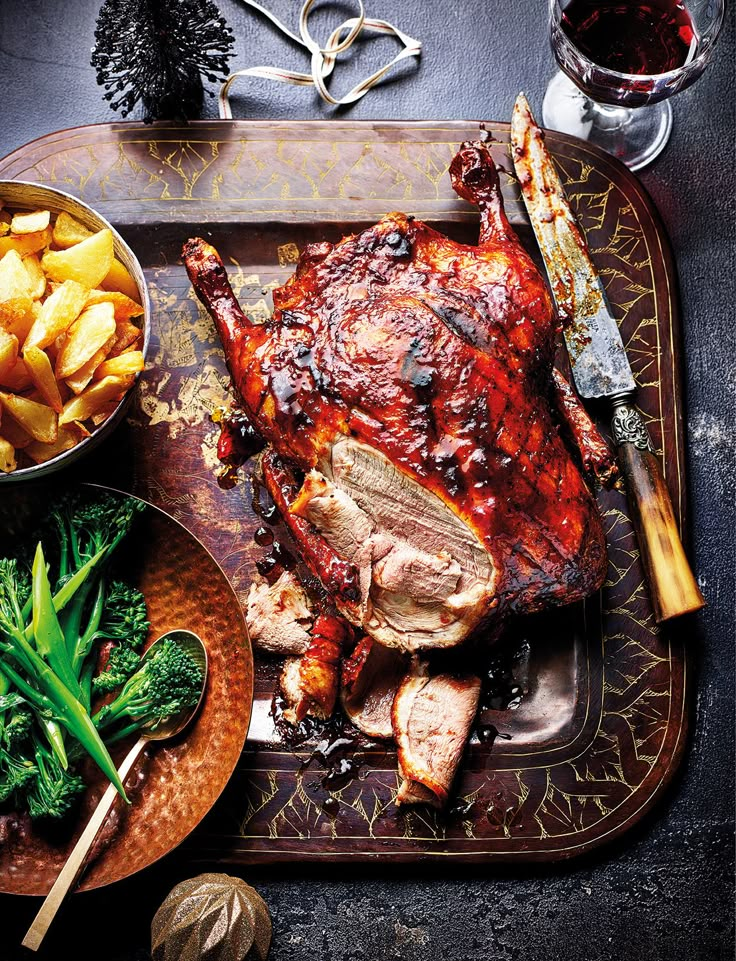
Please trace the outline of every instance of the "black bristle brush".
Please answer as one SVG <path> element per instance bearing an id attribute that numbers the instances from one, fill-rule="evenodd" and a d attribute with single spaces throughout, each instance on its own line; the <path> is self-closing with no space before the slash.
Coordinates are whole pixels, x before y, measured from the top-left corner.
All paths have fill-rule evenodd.
<path id="1" fill-rule="evenodd" d="M 105 99 L 126 118 L 138 103 L 142 103 L 146 122 L 159 119 L 184 120 L 196 117 L 201 109 L 204 91 L 203 78 L 211 82 L 224 79 L 228 72 L 228 61 L 233 55 L 234 36 L 215 4 L 209 0 L 106 0 L 99 11 L 91 62 L 97 73 L 97 82 L 106 89 Z"/>

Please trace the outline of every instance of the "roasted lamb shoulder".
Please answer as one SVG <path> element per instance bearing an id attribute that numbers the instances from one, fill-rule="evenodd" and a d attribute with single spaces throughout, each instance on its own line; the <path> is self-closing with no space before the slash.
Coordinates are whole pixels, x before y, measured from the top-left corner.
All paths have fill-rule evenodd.
<path id="1" fill-rule="evenodd" d="M 600 517 L 567 432 L 561 433 L 559 409 L 569 412 L 570 398 L 559 399 L 553 369 L 558 324 L 546 285 L 506 220 L 495 166 L 484 144 L 464 143 L 449 170 L 455 191 L 478 207 L 482 226 L 477 246 L 457 243 L 411 217 L 396 212 L 359 234 L 305 249 L 293 277 L 274 293 L 275 312 L 265 324 L 251 321 L 240 309 L 216 250 L 200 238 L 188 241 L 183 256 L 194 289 L 216 322 L 240 404 L 271 449 L 271 469 L 288 464 L 294 481 L 273 488 L 290 492 L 282 504 L 296 538 L 310 538 L 304 555 L 346 618 L 380 644 L 411 652 L 460 644 L 488 617 L 508 612 L 526 612 L 578 600 L 601 586 L 606 568 L 605 542 Z M 334 578 L 336 562 L 344 563 L 350 585 L 342 591 Z"/>

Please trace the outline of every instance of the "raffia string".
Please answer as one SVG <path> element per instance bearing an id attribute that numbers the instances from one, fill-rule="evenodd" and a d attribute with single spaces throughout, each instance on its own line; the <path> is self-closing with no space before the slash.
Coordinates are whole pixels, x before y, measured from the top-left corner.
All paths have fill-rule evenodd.
<path id="1" fill-rule="evenodd" d="M 321 47 L 312 37 L 308 28 L 309 15 L 316 0 L 305 0 L 300 12 L 298 36 L 282 23 L 269 11 L 255 0 L 241 0 L 248 6 L 258 11 L 294 42 L 305 48 L 311 56 L 311 73 L 302 73 L 276 67 L 258 66 L 240 70 L 230 75 L 221 88 L 219 96 L 219 110 L 221 119 L 233 119 L 229 96 L 233 84 L 239 77 L 257 77 L 295 85 L 314 85 L 323 100 L 332 105 L 345 105 L 353 103 L 360 99 L 399 63 L 408 58 L 421 56 L 422 42 L 410 37 L 397 27 L 386 21 L 366 17 L 362 0 L 356 0 L 359 11 L 358 16 L 346 20 L 331 33 L 325 46 Z M 325 85 L 325 81 L 333 72 L 339 55 L 351 47 L 363 30 L 395 36 L 403 45 L 403 49 L 388 63 L 369 76 L 340 98 L 334 98 Z"/>

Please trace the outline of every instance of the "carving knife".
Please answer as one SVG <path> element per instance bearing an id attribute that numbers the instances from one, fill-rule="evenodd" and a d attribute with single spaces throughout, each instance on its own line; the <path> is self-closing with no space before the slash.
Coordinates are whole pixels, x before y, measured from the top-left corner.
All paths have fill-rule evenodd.
<path id="1" fill-rule="evenodd" d="M 607 302 L 602 282 L 591 260 L 584 236 L 571 210 L 556 169 L 524 95 L 520 94 L 514 107 L 511 126 L 512 157 L 525 205 L 541 252 L 557 307 L 566 320 L 564 334 L 576 387 L 582 398 L 606 398 L 613 406 L 612 433 L 627 490 L 630 509 L 658 623 L 701 608 L 705 603 L 684 553 L 665 480 L 641 415 L 634 402 L 636 385 L 617 324 Z"/>

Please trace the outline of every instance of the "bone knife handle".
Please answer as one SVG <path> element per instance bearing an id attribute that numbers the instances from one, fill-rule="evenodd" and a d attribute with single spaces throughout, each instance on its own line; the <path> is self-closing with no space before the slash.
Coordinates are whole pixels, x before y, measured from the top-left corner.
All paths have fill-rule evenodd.
<path id="1" fill-rule="evenodd" d="M 68 893 L 73 887 L 83 868 L 90 850 L 118 795 L 115 785 L 109 783 L 106 790 L 38 912 L 22 943 L 24 947 L 34 951 L 38 950 L 52 922 Z M 123 783 L 148 742 L 145 738 L 140 738 L 132 748 L 118 770 L 120 778 Z"/>
<path id="2" fill-rule="evenodd" d="M 631 514 L 654 608 L 655 618 L 658 623 L 703 608 L 705 601 L 696 582 L 682 545 L 670 497 L 659 461 L 653 450 L 646 426 L 636 406 L 626 397 L 615 398 L 612 425 L 613 436 L 618 448 L 618 459 L 626 485 Z"/>

